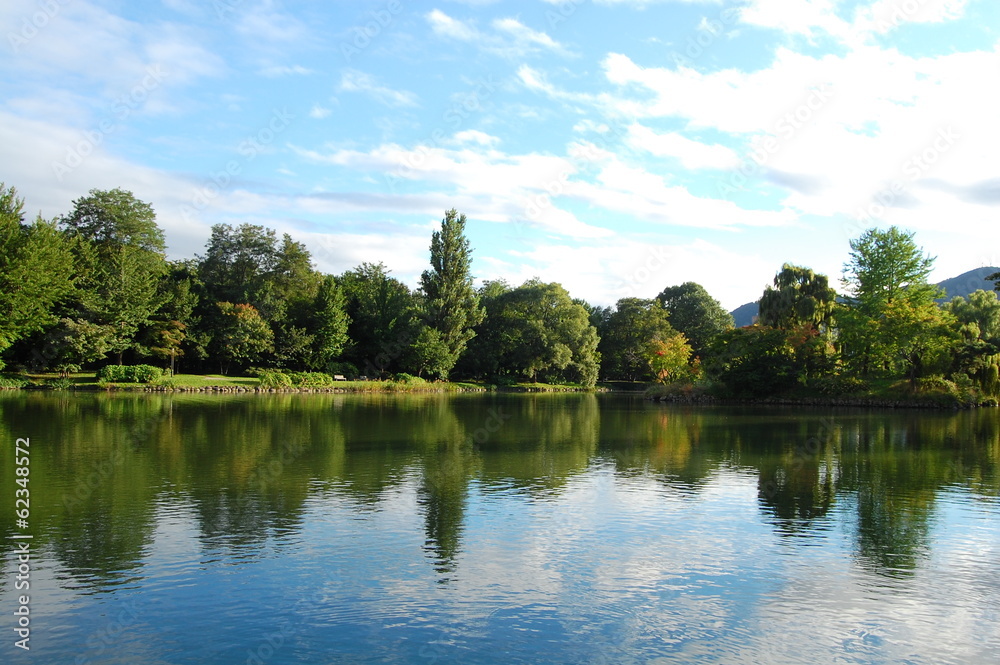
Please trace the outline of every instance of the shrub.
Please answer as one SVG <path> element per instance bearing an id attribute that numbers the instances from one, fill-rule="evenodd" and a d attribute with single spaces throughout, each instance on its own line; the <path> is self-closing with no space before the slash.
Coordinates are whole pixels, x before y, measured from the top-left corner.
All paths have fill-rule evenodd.
<path id="1" fill-rule="evenodd" d="M 331 375 L 341 375 L 351 380 L 356 379 L 360 374 L 357 368 L 354 364 L 346 362 L 331 362 L 326 365 L 325 369 L 325 373 Z"/>
<path id="2" fill-rule="evenodd" d="M 96 377 L 100 382 L 109 383 L 150 383 L 162 377 L 164 372 L 161 368 L 148 365 L 136 365 L 132 366 L 124 365 L 107 365 L 99 370 Z"/>
<path id="3" fill-rule="evenodd" d="M 326 373 L 316 372 L 296 372 L 289 375 L 294 386 L 311 388 L 318 387 L 328 387 L 333 385 L 334 381 L 332 377 Z"/>
<path id="4" fill-rule="evenodd" d="M 825 376 L 810 379 L 809 386 L 822 395 L 838 397 L 836 396 L 842 396 L 855 395 L 870 390 L 870 384 L 866 381 L 857 377 L 845 376 Z"/>
<path id="5" fill-rule="evenodd" d="M 0 388 L 22 388 L 28 385 L 29 381 L 23 377 L 12 374 L 0 374 Z"/>
<path id="6" fill-rule="evenodd" d="M 269 369 L 258 369 L 253 372 L 259 377 L 261 388 L 283 388 L 292 386 L 292 378 L 288 374 L 281 370 Z"/>

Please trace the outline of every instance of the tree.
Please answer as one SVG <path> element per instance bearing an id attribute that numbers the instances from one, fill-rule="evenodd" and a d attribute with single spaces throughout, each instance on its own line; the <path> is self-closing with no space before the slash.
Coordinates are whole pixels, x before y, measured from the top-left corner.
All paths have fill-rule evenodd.
<path id="1" fill-rule="evenodd" d="M 924 255 L 913 239 L 914 234 L 892 227 L 884 231 L 874 228 L 866 230 L 858 239 L 852 240 L 850 258 L 844 267 L 843 283 L 849 288 L 845 306 L 838 317 L 840 323 L 839 338 L 842 355 L 856 372 L 866 375 L 878 370 L 885 372 L 906 369 L 912 379 L 918 375 L 928 352 L 938 345 L 926 339 L 915 340 L 907 336 L 919 329 L 917 322 L 922 321 L 937 330 L 934 298 L 940 297 L 940 289 L 926 282 L 935 259 Z"/>
<path id="2" fill-rule="evenodd" d="M 235 362 L 239 364 L 257 362 L 262 355 L 273 351 L 273 332 L 256 308 L 248 304 L 235 304 L 220 301 L 217 305 L 221 318 L 218 335 L 215 340 L 218 357 L 223 361 L 222 373 L 227 374 L 231 363 Z"/>
<path id="3" fill-rule="evenodd" d="M 828 331 L 832 325 L 834 308 L 836 303 L 836 293 L 829 285 L 827 277 L 810 269 L 786 263 L 774 279 L 774 286 L 766 288 L 759 302 L 759 323 L 764 326 L 776 327 L 788 329 L 804 326 L 811 326 L 820 331 Z"/>
<path id="4" fill-rule="evenodd" d="M 647 352 L 647 362 L 657 379 L 665 384 L 689 377 L 692 372 L 690 363 L 692 350 L 684 334 L 676 332 L 665 339 L 655 339 L 649 342 Z"/>
<path id="5" fill-rule="evenodd" d="M 424 271 L 421 277 L 421 289 L 425 298 L 424 307 L 424 318 L 428 326 L 438 331 L 439 339 L 448 353 L 441 366 L 445 374 L 452 369 L 468 343 L 475 335 L 473 328 L 481 322 L 485 314 L 472 284 L 471 267 L 471 250 L 464 232 L 467 218 L 453 209 L 446 211 L 440 230 L 433 233 L 430 249 L 432 270 Z"/>
<path id="6" fill-rule="evenodd" d="M 600 342 L 598 348 L 601 354 L 601 366 L 603 375 L 607 378 L 634 381 L 650 376 L 649 351 L 650 345 L 657 342 L 665 342 L 678 333 L 668 321 L 668 313 L 659 301 L 634 298 L 624 298 L 618 301 L 615 308 L 598 331 Z"/>
<path id="7" fill-rule="evenodd" d="M 77 239 L 76 253 L 83 290 L 80 303 L 84 317 L 113 331 L 108 350 L 116 355 L 120 365 L 124 351 L 139 346 L 137 333 L 152 317 L 163 301 L 160 297 L 159 282 L 167 270 L 163 231 L 156 225 L 155 214 L 150 205 L 135 198 L 131 192 L 116 189 L 108 191 L 91 190 L 88 196 L 74 201 L 74 211 L 60 220 L 69 235 Z"/>
<path id="8" fill-rule="evenodd" d="M 369 376 L 380 376 L 396 369 L 419 333 L 416 319 L 417 303 L 413 295 L 405 284 L 391 277 L 383 264 L 364 263 L 353 270 L 345 273 L 338 280 L 343 289 L 346 301 L 346 309 L 350 322 L 348 333 L 350 343 L 346 351 L 349 360 Z"/>
<path id="9" fill-rule="evenodd" d="M 931 301 L 940 296 L 940 289 L 926 282 L 933 266 L 934 258 L 924 254 L 914 241 L 914 232 L 905 233 L 894 226 L 884 231 L 874 228 L 868 229 L 858 238 L 850 241 L 851 252 L 849 261 L 844 265 L 843 283 L 849 288 L 847 300 L 849 306 L 869 317 L 879 317 L 887 305 L 897 299 L 904 298 L 914 303 Z"/>
<path id="10" fill-rule="evenodd" d="M 333 276 L 327 274 L 320 285 L 311 309 L 310 328 L 314 334 L 307 367 L 314 370 L 325 370 L 332 361 L 340 356 L 349 342 L 348 331 L 350 319 L 345 310 L 346 302 L 343 291 Z"/>
<path id="11" fill-rule="evenodd" d="M 52 326 L 56 322 L 55 305 L 72 293 L 75 281 L 72 255 L 69 244 L 53 223 L 44 221 L 39 217 L 31 226 L 23 223 L 23 199 L 19 198 L 15 189 L 0 183 L 0 353 L 17 341 Z"/>
<path id="12" fill-rule="evenodd" d="M 150 352 L 160 358 L 170 358 L 170 374 L 175 375 L 176 358 L 184 355 L 182 344 L 186 338 L 186 327 L 184 323 L 176 320 L 164 322 L 151 330 L 151 342 L 149 346 Z"/>
<path id="13" fill-rule="evenodd" d="M 944 309 L 952 313 L 955 317 L 965 338 L 970 341 L 979 340 L 988 340 L 1000 338 L 1000 299 L 995 291 L 986 291 L 981 289 L 970 294 L 968 300 L 958 295 L 944 305 Z"/>
<path id="14" fill-rule="evenodd" d="M 480 328 L 486 327 L 490 332 L 470 349 L 471 354 L 488 356 L 493 370 L 491 376 L 495 378 L 525 378 L 532 380 L 568 381 L 590 386 L 596 384 L 600 360 L 597 330 L 589 323 L 589 313 L 583 306 L 573 301 L 561 285 L 533 279 L 515 289 L 508 289 L 504 283 L 495 283 L 484 300 L 487 308 L 485 323 Z"/>
<path id="15" fill-rule="evenodd" d="M 778 329 L 756 325 L 727 331 L 717 336 L 709 347 L 704 367 L 706 374 L 721 387 L 724 393 L 736 397 L 764 397 L 781 393 L 794 386 L 799 376 L 793 350 L 787 341 L 785 331 Z"/>
<path id="16" fill-rule="evenodd" d="M 199 257 L 198 273 L 200 278 L 205 284 L 213 302 L 221 301 L 249 303 L 259 305 L 265 289 L 264 283 L 267 277 L 273 273 L 278 263 L 279 253 L 275 231 L 258 225 L 244 224 L 236 227 L 226 224 L 217 224 L 212 227 L 211 236 L 206 248 L 206 255 Z"/>
<path id="17" fill-rule="evenodd" d="M 680 285 L 666 288 L 657 297 L 667 311 L 671 325 L 686 336 L 696 355 L 702 355 L 714 337 L 733 327 L 733 317 L 700 285 L 693 282 L 686 282 Z"/>

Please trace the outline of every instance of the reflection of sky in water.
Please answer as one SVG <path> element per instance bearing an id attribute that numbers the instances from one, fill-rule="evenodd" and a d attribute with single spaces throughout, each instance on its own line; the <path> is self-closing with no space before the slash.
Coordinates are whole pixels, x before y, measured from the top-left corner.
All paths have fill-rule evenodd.
<path id="1" fill-rule="evenodd" d="M 796 445 L 816 430 L 815 421 L 799 428 L 796 414 L 782 412 L 767 419 L 744 413 L 714 419 L 616 402 L 599 411 L 592 402 L 562 414 L 556 401 L 511 402 L 524 422 L 475 451 L 435 439 L 438 419 L 457 433 L 482 421 L 472 400 L 468 411 L 440 408 L 434 419 L 411 407 L 405 444 L 386 442 L 365 408 L 334 437 L 326 412 L 285 415 L 263 443 L 203 444 L 142 448 L 123 462 L 121 481 L 156 479 L 142 495 L 127 483 L 100 497 L 96 511 L 76 512 L 49 526 L 51 537 L 81 515 L 100 521 L 108 504 L 148 498 L 138 549 L 106 552 L 121 570 L 91 570 L 53 546 L 94 548 L 93 539 L 70 530 L 37 556 L 32 574 L 32 653 L 13 653 L 1 662 L 116 663 L 877 663 L 1000 663 L 1000 512 L 994 468 L 972 454 L 968 467 L 981 477 L 983 492 L 949 476 L 949 447 L 906 442 L 888 426 L 893 451 L 856 452 L 849 441 L 797 467 Z M 266 484 L 254 484 L 252 472 L 271 464 L 292 430 L 319 440 Z M 870 435 L 883 422 L 865 414 L 837 421 Z M 15 606 L 6 557 L 0 608 Z M 863 519 L 888 533 L 861 536 Z M 5 608 L 0 630 L 9 631 L 10 615 Z M 774 494 L 765 489 L 772 478 L 781 483 Z M 917 421 L 904 415 L 894 427 Z"/>
<path id="2" fill-rule="evenodd" d="M 527 489 L 471 482 L 463 515 L 462 546 L 449 573 L 438 573 L 428 558 L 421 514 L 419 468 L 385 494 L 376 510 L 363 509 L 334 491 L 315 492 L 307 502 L 301 529 L 252 545 L 219 543 L 200 534 L 194 509 L 182 495 L 160 502 L 154 536 L 135 581 L 107 594 L 65 596 L 41 565 L 36 588 L 37 647 L 82 658 L 77 662 L 258 662 L 362 662 L 827 663 L 987 663 L 999 653 L 1000 635 L 995 609 L 1000 597 L 1000 512 L 996 502 L 978 500 L 962 489 L 941 491 L 931 525 L 929 556 L 909 578 L 892 578 L 868 572 L 853 559 L 852 505 L 845 501 L 830 517 L 833 526 L 791 541 L 776 534 L 757 506 L 757 478 L 726 468 L 710 477 L 697 495 L 679 492 L 651 474 L 616 475 L 611 464 L 596 463 L 555 494 L 535 496 Z"/>

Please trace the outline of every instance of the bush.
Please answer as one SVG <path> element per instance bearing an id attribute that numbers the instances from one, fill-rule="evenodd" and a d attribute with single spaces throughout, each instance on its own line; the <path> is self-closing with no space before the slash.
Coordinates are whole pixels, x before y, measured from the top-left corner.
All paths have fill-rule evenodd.
<path id="1" fill-rule="evenodd" d="M 820 394 L 833 397 L 855 395 L 866 392 L 870 390 L 870 384 L 866 381 L 857 377 L 845 376 L 826 376 L 814 378 L 809 380 L 809 386 Z"/>
<path id="2" fill-rule="evenodd" d="M 257 369 L 252 372 L 260 379 L 260 387 L 265 388 L 283 388 L 292 386 L 292 380 L 290 376 L 282 370 L 266 369 Z"/>
<path id="3" fill-rule="evenodd" d="M 407 373 L 399 373 L 394 376 L 394 381 L 407 385 L 422 385 L 428 382 L 424 379 Z"/>
<path id="4" fill-rule="evenodd" d="M 332 377 L 326 373 L 316 372 L 298 372 L 289 374 L 293 385 L 299 387 L 313 388 L 320 387 L 328 387 L 333 385 L 334 381 Z"/>
<path id="5" fill-rule="evenodd" d="M 124 365 L 107 365 L 98 371 L 96 377 L 99 382 L 110 383 L 150 383 L 162 377 L 164 372 L 161 368 L 148 365 L 136 365 L 132 366 Z"/>
<path id="6" fill-rule="evenodd" d="M 23 377 L 12 374 L 0 374 L 0 389 L 5 388 L 22 388 L 28 385 L 29 381 Z"/>

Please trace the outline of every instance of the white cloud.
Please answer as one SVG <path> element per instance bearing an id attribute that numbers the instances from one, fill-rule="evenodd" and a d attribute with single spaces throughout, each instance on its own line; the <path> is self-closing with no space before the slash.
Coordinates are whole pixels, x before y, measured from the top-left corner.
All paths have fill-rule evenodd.
<path id="1" fill-rule="evenodd" d="M 308 75 L 314 73 L 314 71 L 300 65 L 289 66 L 285 65 L 275 65 L 262 68 L 259 73 L 264 76 L 270 78 L 297 75 Z"/>
<path id="2" fill-rule="evenodd" d="M 458 143 L 473 143 L 484 146 L 494 146 L 500 142 L 499 137 L 487 134 L 478 130 L 463 130 L 455 134 L 452 138 L 453 142 Z"/>
<path id="3" fill-rule="evenodd" d="M 415 94 L 409 91 L 395 90 L 378 84 L 374 78 L 368 74 L 355 70 L 347 70 L 342 77 L 340 85 L 340 90 L 348 92 L 358 92 L 367 94 L 381 103 L 391 107 L 412 106 L 418 106 L 417 98 Z"/>
<path id="4" fill-rule="evenodd" d="M 312 107 L 309 112 L 309 117 L 315 119 L 322 119 L 328 117 L 332 113 L 331 109 L 323 107 L 317 104 Z"/>
<path id="5" fill-rule="evenodd" d="M 918 2 L 914 0 L 879 0 L 868 7 L 859 8 L 854 21 L 854 30 L 859 33 L 870 32 L 885 34 L 906 23 L 937 23 L 960 19 L 964 14 L 969 0 L 922 0 Z"/>
<path id="6" fill-rule="evenodd" d="M 569 51 L 561 44 L 542 31 L 535 30 L 514 18 L 501 18 L 493 20 L 491 26 L 495 32 L 484 32 L 475 27 L 474 23 L 454 18 L 435 8 L 425 16 L 435 35 L 473 44 L 488 52 L 507 58 L 522 58 L 543 52 L 550 52 L 568 55 Z"/>
<path id="7" fill-rule="evenodd" d="M 628 142 L 634 149 L 646 151 L 657 156 L 677 158 L 686 169 L 696 170 L 703 169 L 731 169 L 737 167 L 741 158 L 729 148 L 717 144 L 711 145 L 690 139 L 677 132 L 659 134 L 647 127 L 637 123 L 629 127 Z"/>
<path id="8" fill-rule="evenodd" d="M 803 35 L 812 37 L 818 30 L 836 36 L 846 36 L 851 28 L 848 22 L 837 16 L 836 12 L 842 0 L 750 0 L 740 11 L 740 18 L 742 22 L 752 25 L 777 29 L 787 33 Z"/>

